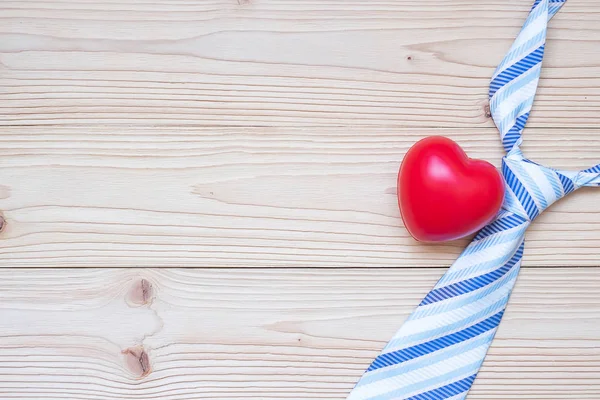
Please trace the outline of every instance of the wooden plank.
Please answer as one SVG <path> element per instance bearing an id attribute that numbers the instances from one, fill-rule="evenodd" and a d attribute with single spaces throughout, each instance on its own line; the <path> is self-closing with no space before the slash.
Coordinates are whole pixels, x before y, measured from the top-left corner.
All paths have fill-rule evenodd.
<path id="1" fill-rule="evenodd" d="M 427 1 L 289 0 L 117 1 L 6 1 L 0 5 L 0 124 L 11 125 L 124 123 L 129 124 L 276 125 L 386 125 L 439 127 L 492 127 L 485 110 L 489 77 L 523 24 L 531 1 Z M 600 25 L 600 6 L 596 0 L 571 0 L 552 23 L 541 85 L 530 127 L 594 127 L 600 123 Z"/>
<path id="2" fill-rule="evenodd" d="M 26 127 L 0 129 L 0 207 L 8 221 L 0 242 L 0 267 L 122 266 L 255 267 L 277 266 L 386 267 L 448 266 L 465 245 L 464 241 L 435 246 L 418 244 L 406 233 L 399 216 L 395 189 L 397 171 L 404 153 L 418 138 L 442 132 L 458 141 L 474 157 L 489 159 L 498 166 L 502 153 L 496 133 L 491 130 L 428 130 L 341 128 L 295 129 L 237 128 L 86 128 Z M 597 250 L 600 246 L 600 216 L 597 205 L 600 192 L 585 189 L 552 207 L 530 228 L 524 261 L 526 266 L 598 265 Z M 532 159 L 558 167 L 577 168 L 595 163 L 600 152 L 597 130 L 583 130 L 565 139 L 559 130 L 528 130 L 525 151 Z"/>
<path id="3" fill-rule="evenodd" d="M 0 397 L 4 399 L 65 399 L 69 400 L 150 399 L 180 400 L 191 399 L 344 399 L 362 372 L 442 273 L 444 269 L 264 270 L 116 269 L 49 269 L 43 270 L 0 270 Z M 522 271 L 506 314 L 469 400 L 544 399 L 600 399 L 600 340 L 597 329 L 600 323 L 600 268 L 567 269 L 545 268 Z"/>

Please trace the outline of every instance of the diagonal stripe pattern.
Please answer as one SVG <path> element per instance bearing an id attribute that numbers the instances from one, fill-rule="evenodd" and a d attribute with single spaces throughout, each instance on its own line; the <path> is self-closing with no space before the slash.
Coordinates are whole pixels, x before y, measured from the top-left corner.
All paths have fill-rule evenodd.
<path id="1" fill-rule="evenodd" d="M 519 147 L 522 141 L 522 133 L 530 113 L 539 79 L 545 46 L 548 21 L 557 13 L 566 0 L 536 0 L 519 35 L 493 75 L 489 91 L 491 112 L 507 154 L 503 159 L 501 170 L 507 188 L 503 207 L 493 222 L 483 228 L 405 322 L 401 328 L 372 363 L 351 392 L 346 400 L 458 400 L 465 399 L 489 348 L 505 310 L 520 268 L 524 249 L 524 234 L 531 222 L 553 203 L 582 186 L 600 186 L 600 165 L 581 171 L 562 171 L 542 166 L 524 157 Z"/>

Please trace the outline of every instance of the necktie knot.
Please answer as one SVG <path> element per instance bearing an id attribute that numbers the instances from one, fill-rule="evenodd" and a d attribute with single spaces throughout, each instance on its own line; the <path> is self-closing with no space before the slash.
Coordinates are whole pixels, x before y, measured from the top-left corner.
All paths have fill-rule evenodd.
<path id="1" fill-rule="evenodd" d="M 522 153 L 517 148 L 502 159 L 502 171 L 506 184 L 506 190 L 503 208 L 528 220 L 532 221 L 553 203 L 580 187 L 577 176 L 570 172 L 562 171 L 540 165 L 523 157 Z"/>

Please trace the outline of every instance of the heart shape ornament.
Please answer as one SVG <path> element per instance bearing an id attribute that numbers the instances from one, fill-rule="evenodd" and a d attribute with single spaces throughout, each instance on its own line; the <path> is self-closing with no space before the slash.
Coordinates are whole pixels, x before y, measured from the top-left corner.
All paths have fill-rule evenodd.
<path id="1" fill-rule="evenodd" d="M 433 136 L 419 141 L 409 149 L 402 162 L 398 176 L 398 199 L 403 221 L 410 234 L 418 241 L 435 242 L 454 240 L 471 234 L 482 228 L 496 216 L 502 205 L 504 197 L 504 180 L 496 168 L 488 162 L 469 158 L 457 143 L 445 137 Z"/>

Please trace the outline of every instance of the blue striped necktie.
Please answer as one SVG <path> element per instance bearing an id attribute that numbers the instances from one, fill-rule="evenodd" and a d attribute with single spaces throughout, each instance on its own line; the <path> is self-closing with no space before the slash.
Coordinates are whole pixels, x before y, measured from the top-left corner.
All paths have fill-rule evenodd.
<path id="1" fill-rule="evenodd" d="M 501 135 L 502 142 L 507 154 L 502 161 L 502 172 L 507 187 L 503 207 L 494 221 L 482 229 L 416 309 L 363 375 L 346 400 L 384 400 L 399 399 L 418 400 L 465 399 L 489 348 L 504 312 L 520 268 L 524 247 L 524 235 L 527 228 L 539 214 L 557 200 L 583 186 L 600 186 L 600 165 L 583 171 L 563 171 L 545 167 L 525 158 L 520 150 L 521 134 L 531 110 L 540 75 L 548 22 L 559 10 L 566 0 L 538 0 L 534 4 L 519 35 L 493 75 L 489 91 L 491 113 Z"/>

